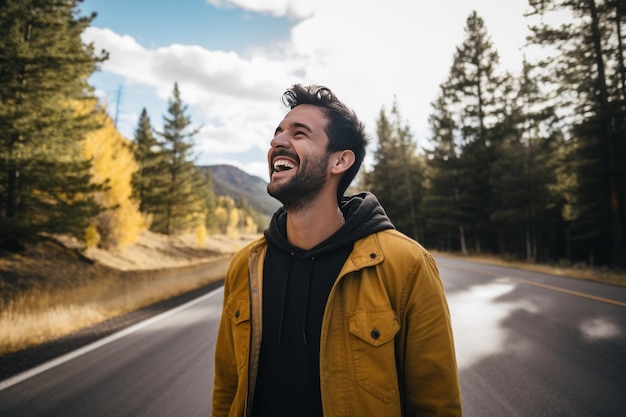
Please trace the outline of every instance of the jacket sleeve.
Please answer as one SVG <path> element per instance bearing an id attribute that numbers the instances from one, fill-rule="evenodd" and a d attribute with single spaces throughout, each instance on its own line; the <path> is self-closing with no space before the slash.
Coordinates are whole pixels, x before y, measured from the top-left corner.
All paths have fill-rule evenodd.
<path id="1" fill-rule="evenodd" d="M 212 401 L 212 417 L 228 417 L 233 405 L 238 385 L 238 375 L 234 347 L 232 328 L 229 317 L 225 312 L 231 289 L 234 272 L 233 263 L 231 263 L 224 284 L 224 302 L 217 337 L 215 350 L 214 381 Z"/>
<path id="2" fill-rule="evenodd" d="M 438 269 L 434 260 L 428 252 L 424 251 L 422 258 L 413 271 L 414 285 L 408 289 L 404 329 L 405 333 L 404 366 L 402 370 L 404 384 L 404 415 L 408 417 L 419 416 L 462 416 L 461 395 L 451 322 L 446 298 Z"/>

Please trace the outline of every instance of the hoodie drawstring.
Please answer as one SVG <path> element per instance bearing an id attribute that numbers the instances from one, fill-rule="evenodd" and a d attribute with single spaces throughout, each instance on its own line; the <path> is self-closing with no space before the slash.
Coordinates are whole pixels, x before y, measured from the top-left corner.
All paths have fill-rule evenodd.
<path id="1" fill-rule="evenodd" d="M 316 257 L 311 257 L 310 259 L 308 271 L 305 275 L 304 280 L 304 301 L 303 306 L 302 329 L 302 339 L 304 344 L 307 345 L 307 338 L 306 329 L 308 322 L 308 311 L 309 297 L 311 282 L 311 278 L 313 271 L 313 265 Z M 285 307 L 286 303 L 287 289 L 292 262 L 294 254 L 290 252 L 289 260 L 284 278 L 282 290 L 280 318 L 278 333 L 278 341 L 281 342 L 282 338 L 282 332 L 284 324 Z"/>
<path id="2" fill-rule="evenodd" d="M 292 261 L 294 254 L 291 252 L 289 252 L 289 260 L 284 278 L 282 291 L 282 295 L 281 299 L 282 301 L 281 305 L 280 318 L 278 333 L 278 341 L 281 342 L 282 329 L 283 329 L 284 316 L 286 300 L 286 294 L 289 276 Z"/>
<path id="3" fill-rule="evenodd" d="M 310 283 L 313 269 L 313 265 L 316 257 L 310 257 L 310 265 L 308 273 L 305 278 L 305 296 L 303 312 L 304 312 L 303 317 L 302 331 L 303 341 L 306 346 L 307 343 L 306 328 L 307 324 L 308 314 L 308 307 L 309 299 Z"/>

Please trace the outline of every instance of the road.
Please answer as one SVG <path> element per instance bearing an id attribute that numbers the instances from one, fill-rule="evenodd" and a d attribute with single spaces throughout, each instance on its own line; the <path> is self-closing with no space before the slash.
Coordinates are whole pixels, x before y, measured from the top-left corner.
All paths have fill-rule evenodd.
<path id="1" fill-rule="evenodd" d="M 552 416 L 583 417 L 626 416 L 626 288 L 593 282 L 460 261 L 439 257 L 438 261 L 445 283 L 454 327 L 464 406 L 464 415 L 472 417 L 509 416 L 531 417 Z"/>
<path id="2" fill-rule="evenodd" d="M 454 327 L 464 405 L 465 417 L 514 416 L 527 417 L 556 416 L 579 417 L 624 416 L 626 408 L 626 288 L 603 284 L 445 258 L 437 258 L 447 292 Z M 209 416 L 215 336 L 223 294 L 220 289 L 190 303 L 134 326 L 25 374 L 0 382 L 0 417 L 52 416 L 57 417 L 85 416 L 182 417 Z"/>
<path id="3" fill-rule="evenodd" d="M 59 359 L 59 364 L 0 391 L 0 417 L 13 417 L 43 416 L 50 417 L 116 417 L 120 416 L 137 417 L 169 417 L 210 416 L 210 401 L 212 389 L 212 370 L 216 330 L 220 314 L 223 293 L 222 288 L 198 299 L 133 326 Z M 18 376 L 0 383 L 0 388 L 21 378 Z"/>

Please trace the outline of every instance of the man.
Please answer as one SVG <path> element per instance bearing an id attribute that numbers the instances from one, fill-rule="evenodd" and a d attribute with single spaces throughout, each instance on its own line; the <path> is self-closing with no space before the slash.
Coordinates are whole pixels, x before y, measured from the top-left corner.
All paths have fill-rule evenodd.
<path id="1" fill-rule="evenodd" d="M 291 109 L 277 127 L 268 154 L 270 177 L 267 192 L 284 204 L 273 216 L 262 237 L 238 252 L 231 262 L 224 285 L 224 307 L 216 344 L 213 416 L 383 417 L 406 416 L 461 416 L 461 399 L 450 319 L 444 292 L 435 262 L 424 248 L 395 229 L 375 197 L 369 193 L 342 197 L 363 162 L 367 140 L 363 124 L 328 88 L 316 86 L 305 87 L 297 84 L 283 94 L 283 101 Z"/>

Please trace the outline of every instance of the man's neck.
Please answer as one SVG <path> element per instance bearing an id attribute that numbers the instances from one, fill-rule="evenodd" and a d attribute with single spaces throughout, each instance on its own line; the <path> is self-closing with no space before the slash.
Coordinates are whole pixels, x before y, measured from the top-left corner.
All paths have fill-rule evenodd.
<path id="1" fill-rule="evenodd" d="M 305 250 L 309 250 L 325 240 L 337 231 L 344 223 L 343 215 L 338 206 L 335 200 L 331 203 L 318 200 L 306 207 L 295 211 L 287 211 L 287 239 L 292 245 Z"/>

